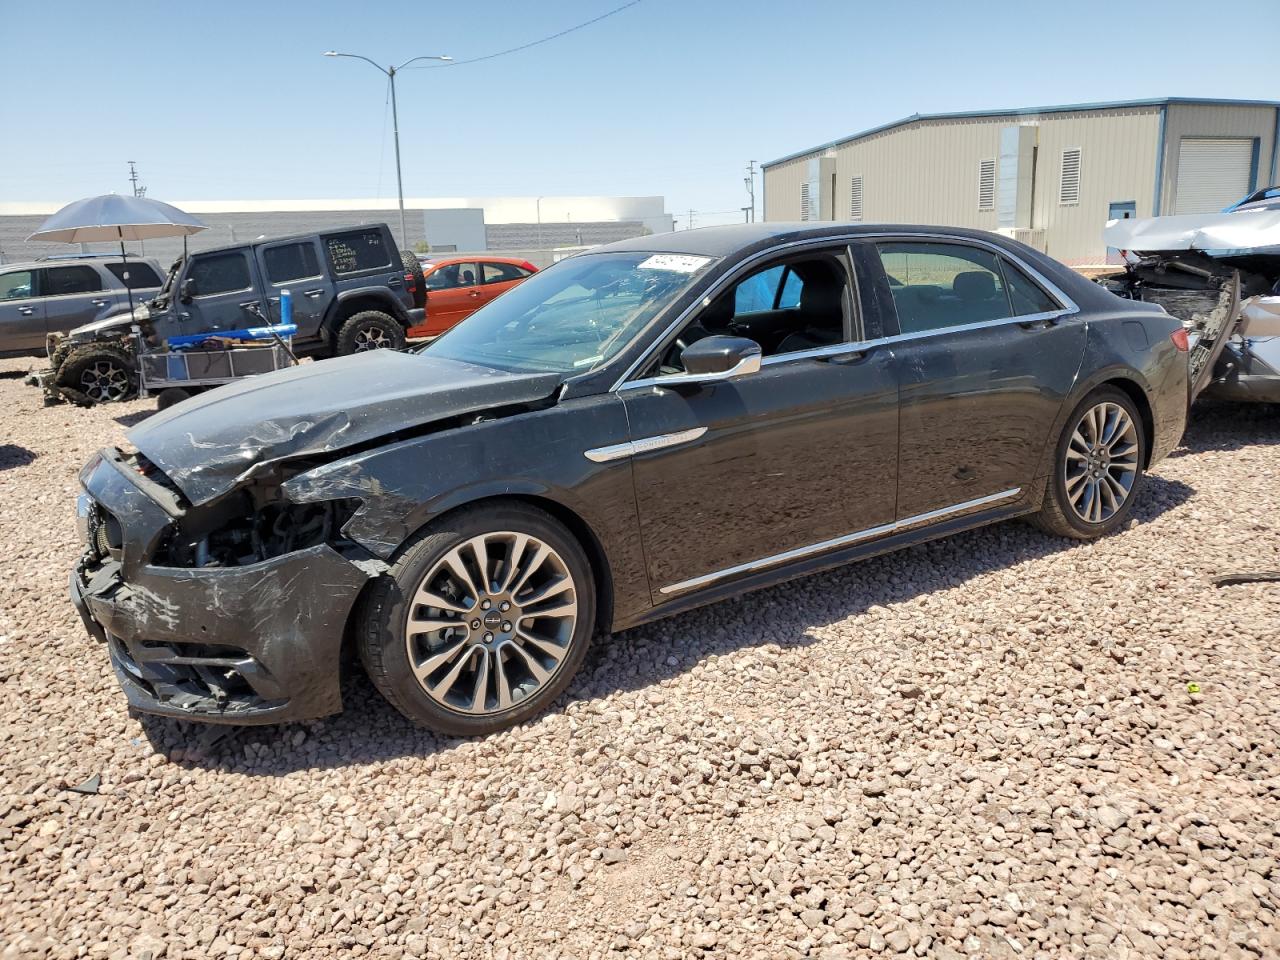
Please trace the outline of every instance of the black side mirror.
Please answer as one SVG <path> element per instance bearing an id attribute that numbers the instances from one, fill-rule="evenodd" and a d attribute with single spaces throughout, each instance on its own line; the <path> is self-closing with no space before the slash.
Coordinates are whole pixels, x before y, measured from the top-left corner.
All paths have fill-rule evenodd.
<path id="1" fill-rule="evenodd" d="M 190 303 L 193 298 L 198 295 L 198 286 L 193 278 L 188 278 L 182 281 L 179 290 L 179 298 L 182 303 Z"/>
<path id="2" fill-rule="evenodd" d="M 700 381 L 721 380 L 756 372 L 760 369 L 762 353 L 760 345 L 753 340 L 736 336 L 714 335 L 700 339 L 681 352 L 681 361 L 689 378 Z"/>

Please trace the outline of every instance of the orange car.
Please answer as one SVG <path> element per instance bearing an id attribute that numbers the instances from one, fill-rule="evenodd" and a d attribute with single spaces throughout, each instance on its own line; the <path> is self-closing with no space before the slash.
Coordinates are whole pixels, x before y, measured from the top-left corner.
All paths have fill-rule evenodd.
<path id="1" fill-rule="evenodd" d="M 408 330 L 409 337 L 438 336 L 479 308 L 537 271 L 536 267 L 524 259 L 493 256 L 461 256 L 429 259 L 422 264 L 427 294 L 424 322 Z"/>

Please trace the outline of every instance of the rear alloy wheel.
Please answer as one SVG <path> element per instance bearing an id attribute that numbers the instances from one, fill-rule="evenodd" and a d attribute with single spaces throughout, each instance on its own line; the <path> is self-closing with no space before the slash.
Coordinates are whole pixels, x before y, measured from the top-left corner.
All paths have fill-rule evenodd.
<path id="1" fill-rule="evenodd" d="M 1080 403 L 1070 418 L 1057 446 L 1054 470 L 1042 510 L 1034 520 L 1048 532 L 1079 539 L 1091 539 L 1109 533 L 1120 525 L 1130 512 L 1141 484 L 1146 440 L 1141 419 L 1131 399 L 1119 389 L 1105 387 L 1093 392 Z"/>
<path id="2" fill-rule="evenodd" d="M 380 311 L 363 311 L 355 314 L 345 321 L 337 333 L 337 355 L 347 355 L 379 349 L 402 349 L 405 344 L 405 330 L 394 317 Z"/>
<path id="3" fill-rule="evenodd" d="M 538 712 L 564 689 L 580 665 L 594 627 L 594 579 L 580 545 L 565 529 L 541 511 L 519 503 L 461 512 L 411 545 L 366 603 L 361 653 L 370 676 L 392 704 L 411 718 L 446 733 L 468 735 L 485 733 L 514 724 Z"/>

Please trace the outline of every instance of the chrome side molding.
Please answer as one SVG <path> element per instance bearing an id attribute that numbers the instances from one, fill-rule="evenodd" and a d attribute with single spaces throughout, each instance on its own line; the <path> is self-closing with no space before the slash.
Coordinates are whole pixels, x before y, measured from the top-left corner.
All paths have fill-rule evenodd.
<path id="1" fill-rule="evenodd" d="M 707 427 L 696 427 L 688 430 L 630 441 L 584 451 L 584 456 L 594 462 L 603 463 L 694 441 L 706 433 Z"/>
<path id="2" fill-rule="evenodd" d="M 1022 492 L 1018 487 L 910 517 L 897 521 L 772 555 L 659 588 L 662 594 L 680 593 L 743 574 L 757 571 L 889 534 L 968 510 L 1012 499 Z"/>

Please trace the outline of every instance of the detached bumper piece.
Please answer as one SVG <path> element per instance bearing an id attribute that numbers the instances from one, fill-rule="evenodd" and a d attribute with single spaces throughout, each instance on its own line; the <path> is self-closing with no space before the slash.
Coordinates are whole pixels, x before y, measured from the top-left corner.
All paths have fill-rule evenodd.
<path id="1" fill-rule="evenodd" d="M 205 644 L 170 644 L 154 642 L 128 642 L 112 635 L 106 635 L 113 667 L 131 702 L 166 703 L 187 712 L 233 714 L 257 710 L 273 710 L 286 706 L 289 698 L 277 680 L 252 656 L 242 649 Z"/>

